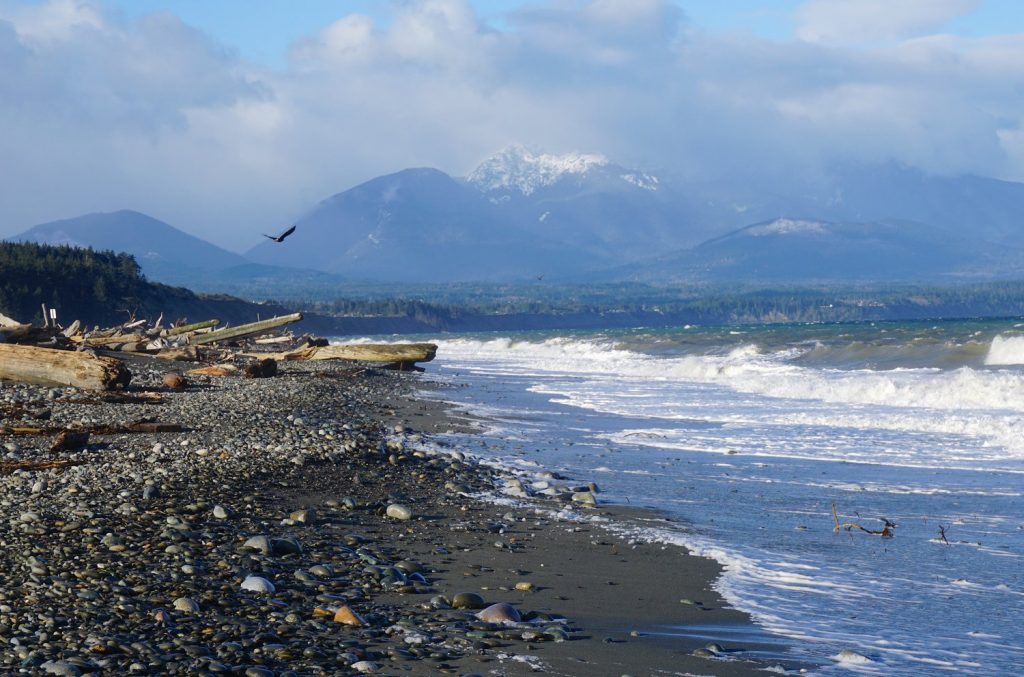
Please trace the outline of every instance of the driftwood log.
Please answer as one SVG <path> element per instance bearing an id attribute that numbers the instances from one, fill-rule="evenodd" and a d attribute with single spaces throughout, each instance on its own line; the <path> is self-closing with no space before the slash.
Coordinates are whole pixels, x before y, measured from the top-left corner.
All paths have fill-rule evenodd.
<path id="1" fill-rule="evenodd" d="M 22 324 L 13 319 L 0 313 L 0 343 L 11 341 L 15 341 L 32 333 L 33 329 L 32 324 Z"/>
<path id="2" fill-rule="evenodd" d="M 405 344 L 360 344 L 332 345 L 316 348 L 309 360 L 327 360 L 334 359 L 376 362 L 402 362 L 406 363 L 429 362 L 435 358 L 438 345 L 429 343 L 409 343 Z"/>
<path id="3" fill-rule="evenodd" d="M 330 345 L 319 347 L 305 347 L 290 351 L 274 353 L 266 353 L 250 352 L 241 354 L 249 357 L 270 358 L 280 361 L 311 360 L 344 360 L 383 363 L 396 363 L 409 364 L 432 361 L 436 357 L 437 345 L 430 343 L 404 343 L 400 344 L 356 344 Z"/>
<path id="4" fill-rule="evenodd" d="M 211 329 L 220 323 L 218 319 L 212 319 L 196 323 L 169 328 L 161 332 L 162 336 L 170 337 L 197 331 L 204 329 Z"/>
<path id="5" fill-rule="evenodd" d="M 63 385 L 95 390 L 110 390 L 120 387 L 125 387 L 130 383 L 131 375 L 123 363 L 115 359 L 94 356 L 87 353 L 66 351 L 27 346 L 0 344 L 0 378 L 23 382 Z"/>
<path id="6" fill-rule="evenodd" d="M 193 344 L 198 345 L 262 334 L 284 325 L 302 320 L 301 312 L 288 315 L 280 316 L 256 322 L 218 330 L 203 334 L 192 336 L 190 342 Z"/>

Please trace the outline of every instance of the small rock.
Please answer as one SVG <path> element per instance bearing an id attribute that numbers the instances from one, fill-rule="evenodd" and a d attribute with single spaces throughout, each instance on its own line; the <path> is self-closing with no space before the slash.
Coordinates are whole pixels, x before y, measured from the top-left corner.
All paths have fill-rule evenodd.
<path id="1" fill-rule="evenodd" d="M 219 505 L 215 505 L 213 509 L 213 516 L 217 519 L 228 519 L 231 514 L 229 510 Z"/>
<path id="2" fill-rule="evenodd" d="M 240 585 L 242 589 L 260 593 L 274 593 L 276 589 L 273 583 L 266 579 L 258 576 L 247 576 Z"/>
<path id="3" fill-rule="evenodd" d="M 386 510 L 386 515 L 394 519 L 403 520 L 408 520 L 412 518 L 413 514 L 412 510 L 408 507 L 401 504 L 394 503 L 389 505 Z"/>
<path id="4" fill-rule="evenodd" d="M 535 587 L 533 583 L 525 581 L 520 581 L 515 584 L 515 589 L 519 591 L 532 591 Z"/>
<path id="5" fill-rule="evenodd" d="M 247 549 L 258 551 L 265 555 L 270 555 L 273 551 L 271 539 L 264 535 L 252 536 L 244 542 L 243 547 Z"/>
<path id="6" fill-rule="evenodd" d="M 81 670 L 76 666 L 66 661 L 61 660 L 59 661 L 47 661 L 40 666 L 47 674 L 68 677 L 77 677 L 81 674 Z"/>
<path id="7" fill-rule="evenodd" d="M 836 661 L 841 663 L 864 664 L 874 663 L 870 658 L 858 652 L 848 649 L 844 649 L 831 658 Z"/>
<path id="8" fill-rule="evenodd" d="M 244 672 L 245 677 L 274 677 L 274 671 L 268 668 L 256 666 L 246 668 L 245 673 Z"/>
<path id="9" fill-rule="evenodd" d="M 288 516 L 292 521 L 303 524 L 311 524 L 315 522 L 316 516 L 315 510 L 311 509 L 304 509 L 300 510 L 294 511 Z"/>
<path id="10" fill-rule="evenodd" d="M 302 548 L 299 542 L 293 538 L 272 538 L 270 541 L 271 552 L 277 555 L 302 554 Z"/>
<path id="11" fill-rule="evenodd" d="M 347 605 L 343 605 L 337 609 L 334 615 L 334 621 L 346 625 L 358 627 L 365 625 L 365 621 Z"/>
<path id="12" fill-rule="evenodd" d="M 179 373 L 171 372 L 164 374 L 162 381 L 163 385 L 171 390 L 178 391 L 184 390 L 187 385 L 186 379 Z"/>
<path id="13" fill-rule="evenodd" d="M 521 616 L 518 610 L 511 605 L 503 602 L 490 605 L 476 614 L 477 618 L 485 622 L 506 624 L 511 623 L 517 623 L 521 621 Z"/>
<path id="14" fill-rule="evenodd" d="M 596 497 L 591 491 L 586 491 L 584 492 L 579 492 L 573 493 L 571 498 L 574 503 L 578 503 L 586 505 L 596 505 L 597 501 Z"/>
<path id="15" fill-rule="evenodd" d="M 200 608 L 199 604 L 194 600 L 188 597 L 180 597 L 175 600 L 173 605 L 176 610 L 188 613 L 195 613 L 199 612 Z"/>
<path id="16" fill-rule="evenodd" d="M 452 599 L 451 606 L 457 609 L 482 609 L 485 605 L 484 599 L 479 594 L 470 592 L 457 593 Z"/>
<path id="17" fill-rule="evenodd" d="M 375 673 L 379 670 L 379 666 L 374 662 L 362 660 L 355 662 L 350 667 L 360 673 L 367 674 Z"/>

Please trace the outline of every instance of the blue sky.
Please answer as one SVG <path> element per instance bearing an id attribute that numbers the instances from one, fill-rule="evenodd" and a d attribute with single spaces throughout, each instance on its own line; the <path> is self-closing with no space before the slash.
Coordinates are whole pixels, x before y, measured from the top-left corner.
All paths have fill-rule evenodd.
<path id="1" fill-rule="evenodd" d="M 789 176 L 815 180 L 838 163 L 897 163 L 944 175 L 972 173 L 1024 181 L 1024 5 L 1018 0 L 354 0 L 342 3 L 324 0 L 0 0 L 0 238 L 45 221 L 96 211 L 137 209 L 233 249 L 246 248 L 238 237 L 292 220 L 320 200 L 380 174 L 426 165 L 463 177 L 486 157 L 513 143 L 552 153 L 597 152 L 628 166 L 704 181 L 733 180 L 768 183 Z"/>
<path id="2" fill-rule="evenodd" d="M 392 15 L 394 2 L 387 0 L 302 0 L 298 2 L 286 2 L 282 0 L 105 0 L 107 4 L 134 18 L 155 12 L 171 12 L 187 22 L 208 32 L 226 45 L 236 48 L 244 58 L 275 67 L 286 66 L 288 49 L 291 43 L 318 30 L 343 14 L 366 13 L 381 25 L 387 25 Z M 802 4 L 802 0 L 679 0 L 676 4 L 682 9 L 694 27 L 711 32 L 748 34 L 779 41 L 794 38 L 794 11 Z M 1024 31 L 1024 4 L 1019 0 L 982 0 L 974 11 L 950 20 L 944 27 L 951 33 L 967 36 L 977 36 Z M 475 0 L 473 4 L 481 18 L 500 27 L 503 14 L 532 4 L 521 0 Z"/>

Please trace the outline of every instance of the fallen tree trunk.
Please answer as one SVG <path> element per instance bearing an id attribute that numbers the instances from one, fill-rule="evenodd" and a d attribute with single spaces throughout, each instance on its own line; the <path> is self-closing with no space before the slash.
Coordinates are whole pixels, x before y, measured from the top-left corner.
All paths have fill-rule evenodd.
<path id="1" fill-rule="evenodd" d="M 16 340 L 32 333 L 33 329 L 32 324 L 23 324 L 0 313 L 0 344 L 12 340 Z"/>
<path id="2" fill-rule="evenodd" d="M 220 321 L 216 319 L 209 320 L 196 323 L 169 328 L 161 333 L 162 336 L 170 337 L 188 333 L 200 330 L 215 327 Z"/>
<path id="3" fill-rule="evenodd" d="M 218 330 L 192 337 L 190 343 L 198 345 L 240 338 L 265 333 L 278 327 L 302 320 L 302 313 L 294 313 L 289 315 L 276 317 L 256 322 Z"/>
<path id="4" fill-rule="evenodd" d="M 77 343 L 83 343 L 89 346 L 100 347 L 128 343 L 142 342 L 146 338 L 140 334 L 116 334 L 111 336 L 77 336 L 71 337 L 71 340 Z"/>
<path id="5" fill-rule="evenodd" d="M 111 390 L 118 387 L 125 387 L 130 383 L 131 375 L 123 363 L 114 359 L 94 356 L 87 353 L 66 351 L 26 346 L 0 344 L 0 378 L 23 382 L 63 385 L 96 390 Z"/>
<path id="6" fill-rule="evenodd" d="M 335 359 L 361 361 L 394 363 L 398 362 L 403 363 L 430 362 L 436 355 L 437 345 L 429 343 L 410 343 L 406 344 L 362 344 L 330 345 L 317 348 L 308 359 L 315 360 L 326 360 Z"/>
<path id="7" fill-rule="evenodd" d="M 375 362 L 408 365 L 418 362 L 427 362 L 433 360 L 436 355 L 437 345 L 428 343 L 409 343 L 405 344 L 358 344 L 330 345 L 318 347 L 305 347 L 283 352 L 250 352 L 240 353 L 244 356 L 259 358 L 270 358 L 280 361 L 313 360 L 341 360 Z"/>

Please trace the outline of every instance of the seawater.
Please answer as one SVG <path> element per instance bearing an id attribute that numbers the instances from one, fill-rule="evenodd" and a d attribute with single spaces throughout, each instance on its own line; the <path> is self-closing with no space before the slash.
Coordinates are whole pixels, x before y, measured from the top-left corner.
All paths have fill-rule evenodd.
<path id="1" fill-rule="evenodd" d="M 1020 675 L 1024 660 L 1024 325 L 1020 321 L 709 327 L 554 334 L 444 336 L 428 375 L 442 384 L 437 395 L 489 417 L 492 430 L 451 440 L 477 454 L 528 471 L 544 468 L 600 483 L 602 500 L 656 508 L 679 520 L 641 536 L 681 544 L 725 565 L 718 587 L 732 606 L 748 611 L 764 630 L 790 638 L 793 657 L 817 662 L 820 674 L 939 675 Z M 860 531 L 834 530 L 833 504 L 840 520 L 878 531 L 886 519 L 896 524 L 891 540 Z M 664 632 L 686 634 L 687 628 L 662 628 Z"/>

